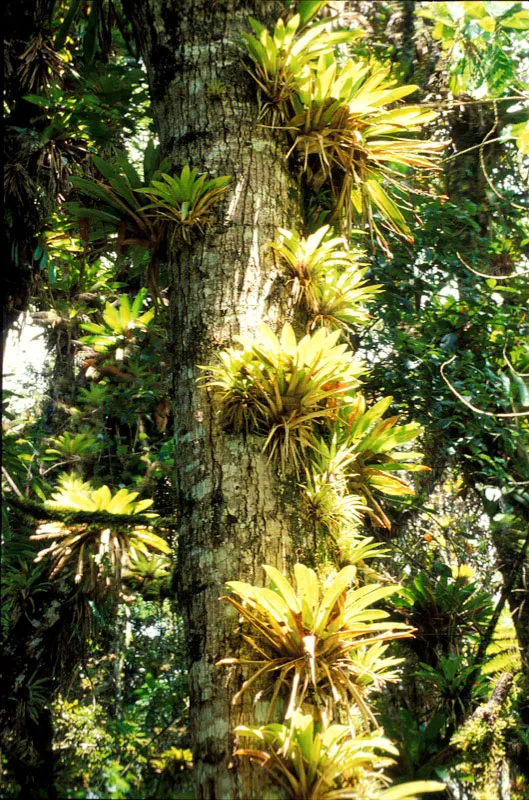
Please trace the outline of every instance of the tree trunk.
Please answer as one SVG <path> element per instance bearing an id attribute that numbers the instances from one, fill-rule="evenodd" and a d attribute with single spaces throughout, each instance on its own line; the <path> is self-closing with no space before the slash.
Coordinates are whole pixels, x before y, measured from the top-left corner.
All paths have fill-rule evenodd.
<path id="1" fill-rule="evenodd" d="M 260 126 L 255 91 L 233 41 L 246 26 L 248 14 L 268 23 L 277 18 L 280 5 L 259 0 L 213 2 L 209 0 L 187 0 L 177 6 L 163 0 L 129 0 L 127 4 L 148 71 L 154 115 L 164 155 L 171 155 L 178 166 L 188 163 L 212 174 L 233 176 L 226 200 L 203 239 L 182 250 L 171 249 L 168 254 L 175 372 L 174 388 L 177 460 L 176 481 L 179 516 L 179 558 L 176 581 L 187 633 L 192 732 L 197 798 L 257 798 L 277 796 L 273 787 L 265 788 L 262 774 L 233 757 L 233 729 L 237 723 L 263 721 L 262 703 L 253 708 L 248 696 L 242 708 L 230 702 L 241 683 L 241 670 L 215 666 L 220 658 L 241 652 L 237 616 L 228 604 L 218 602 L 226 581 L 236 579 L 263 584 L 263 562 L 285 569 L 301 528 L 295 476 L 281 476 L 261 453 L 263 440 L 226 433 L 219 427 L 212 398 L 197 386 L 198 366 L 213 362 L 215 352 L 232 344 L 234 334 L 253 334 L 263 320 L 277 330 L 287 314 L 286 292 L 267 244 L 274 238 L 276 227 L 289 223 L 289 191 L 293 188 L 280 135 Z"/>
<path id="2" fill-rule="evenodd" d="M 512 529 L 507 525 L 493 524 L 493 539 L 498 555 L 498 566 L 503 576 L 504 584 L 510 586 L 508 600 L 521 651 L 522 661 L 522 669 L 529 677 L 529 605 L 528 598 L 529 554 L 527 550 L 527 542 L 521 545 L 523 534 L 517 541 Z M 527 512 L 524 506 L 518 505 L 514 507 L 519 514 L 522 525 L 527 523 Z M 529 724 L 529 703 L 526 708 L 527 724 Z"/>
<path id="3" fill-rule="evenodd" d="M 49 188 L 37 173 L 34 135 L 39 128 L 33 125 L 32 120 L 36 116 L 35 105 L 24 99 L 31 91 L 21 74 L 20 68 L 25 50 L 34 37 L 45 34 L 49 30 L 51 3 L 46 0 L 28 0 L 22 4 L 13 0 L 8 0 L 3 10 L 5 131 L 4 144 L 4 195 L 5 209 L 2 230 L 3 276 L 2 327 L 2 360 L 8 333 L 22 312 L 26 311 L 30 300 L 33 278 L 33 255 L 36 244 L 36 238 L 42 228 L 47 203 L 52 199 Z"/>
<path id="4" fill-rule="evenodd" d="M 44 431 L 48 434 L 57 436 L 63 433 L 68 427 L 70 420 L 68 409 L 75 404 L 75 398 L 79 388 L 79 381 L 76 370 L 74 343 L 74 338 L 79 335 L 79 330 L 66 327 L 58 327 L 52 332 L 48 346 L 54 349 L 54 363 L 52 372 L 49 382 L 47 395 L 43 406 L 42 417 Z"/>

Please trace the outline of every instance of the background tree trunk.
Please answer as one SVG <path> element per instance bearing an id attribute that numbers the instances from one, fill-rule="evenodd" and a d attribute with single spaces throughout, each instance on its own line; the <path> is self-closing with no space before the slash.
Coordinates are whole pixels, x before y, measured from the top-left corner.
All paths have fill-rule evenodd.
<path id="1" fill-rule="evenodd" d="M 23 134 L 24 130 L 32 127 L 32 118 L 36 116 L 35 106 L 23 98 L 31 92 L 20 73 L 21 60 L 26 49 L 35 36 L 47 35 L 53 3 L 48 0 L 28 0 L 22 5 L 14 0 L 7 0 L 3 13 L 4 67 L 4 108 L 5 132 L 3 149 L 4 159 L 4 201 L 6 208 L 2 230 L 3 271 L 2 330 L 2 360 L 8 333 L 22 312 L 27 310 L 35 276 L 33 259 L 37 236 L 42 227 L 47 204 L 53 201 L 53 196 L 44 179 L 37 172 L 34 146 L 29 146 Z"/>
<path id="2" fill-rule="evenodd" d="M 192 732 L 197 798 L 255 798 L 263 796 L 263 776 L 240 762 L 232 768 L 233 728 L 242 721 L 255 723 L 264 714 L 247 700 L 242 708 L 230 703 L 241 682 L 240 670 L 214 666 L 221 657 L 236 654 L 240 648 L 237 616 L 231 607 L 218 601 L 227 580 L 264 581 L 263 562 L 285 569 L 300 527 L 295 476 L 277 478 L 277 471 L 261 454 L 262 440 L 227 434 L 218 426 L 210 395 L 197 388 L 198 364 L 210 364 L 216 351 L 232 344 L 234 334 L 254 333 L 264 320 L 277 329 L 287 314 L 284 290 L 267 243 L 274 238 L 276 226 L 289 223 L 289 192 L 293 187 L 286 165 L 284 143 L 259 123 L 255 93 L 233 40 L 246 28 L 249 14 L 265 21 L 271 10 L 278 18 L 278 3 L 189 0 L 178 5 L 160 0 L 129 0 L 128 5 L 148 71 L 154 112 L 164 155 L 171 155 L 178 167 L 187 162 L 212 175 L 233 175 L 226 202 L 204 238 L 186 249 L 168 251 L 173 335 L 177 505 L 179 509 L 179 561 L 175 578 L 187 632 Z"/>

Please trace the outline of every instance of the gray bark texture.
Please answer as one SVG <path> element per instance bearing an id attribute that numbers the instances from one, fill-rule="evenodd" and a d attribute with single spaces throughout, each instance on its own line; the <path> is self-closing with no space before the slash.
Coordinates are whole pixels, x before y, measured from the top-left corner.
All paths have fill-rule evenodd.
<path id="1" fill-rule="evenodd" d="M 279 4 L 257 0 L 186 0 L 177 4 L 170 0 L 128 0 L 125 7 L 132 18 L 149 77 L 154 115 L 164 155 L 171 155 L 177 169 L 187 162 L 212 176 L 232 175 L 230 188 L 205 236 L 183 249 L 170 249 L 168 254 L 175 374 L 174 381 L 177 503 L 179 511 L 179 560 L 175 581 L 187 631 L 192 734 L 197 797 L 236 800 L 279 796 L 276 788 L 268 785 L 261 770 L 233 757 L 235 725 L 262 723 L 267 699 L 253 706 L 250 696 L 235 707 L 230 700 L 242 684 L 241 669 L 215 666 L 220 658 L 241 653 L 240 627 L 233 607 L 219 601 L 228 579 L 264 583 L 263 562 L 287 570 L 296 545 L 300 544 L 301 526 L 295 476 L 281 476 L 261 453 L 263 440 L 226 433 L 218 424 L 213 398 L 195 382 L 202 372 L 196 368 L 213 362 L 217 351 L 233 344 L 234 334 L 254 334 L 263 320 L 277 331 L 288 314 L 288 293 L 267 243 L 274 238 L 277 226 L 287 226 L 295 214 L 290 198 L 293 182 L 287 168 L 282 137 L 259 124 L 256 94 L 234 41 L 247 26 L 248 14 L 268 23 L 278 18 Z"/>

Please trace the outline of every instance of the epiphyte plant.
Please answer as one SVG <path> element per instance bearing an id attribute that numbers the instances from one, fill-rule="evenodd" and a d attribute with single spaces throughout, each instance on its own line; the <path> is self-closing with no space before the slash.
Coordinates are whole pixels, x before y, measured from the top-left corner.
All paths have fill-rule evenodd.
<path id="1" fill-rule="evenodd" d="M 285 129 L 292 142 L 288 156 L 296 152 L 301 156 L 301 168 L 313 190 L 318 191 L 324 186 L 329 187 L 332 200 L 330 222 L 338 221 L 350 232 L 355 216 L 367 224 L 374 239 L 389 253 L 384 229 L 413 242 L 412 231 L 403 211 L 411 209 L 407 197 L 416 190 L 409 180 L 411 170 L 438 170 L 437 155 L 446 143 L 411 137 L 437 116 L 435 112 L 417 105 L 387 107 L 418 90 L 416 85 L 397 86 L 388 69 L 380 64 L 351 60 L 340 66 L 335 55 L 335 43 L 349 41 L 359 35 L 358 30 L 327 33 L 320 22 L 301 29 L 299 15 L 295 15 L 286 25 L 280 19 L 272 34 L 260 23 L 249 20 L 255 35 L 244 34 L 243 43 L 252 65 L 248 69 L 266 98 L 262 112 L 270 112 L 274 127 Z"/>
<path id="2" fill-rule="evenodd" d="M 82 323 L 80 327 L 92 335 L 80 338 L 81 343 L 89 345 L 98 353 L 105 353 L 129 342 L 138 331 L 146 330 L 153 319 L 155 314 L 154 307 L 144 312 L 142 308 L 147 294 L 147 289 L 141 289 L 131 303 L 127 295 L 120 295 L 117 307 L 107 301 L 102 315 L 104 324 L 90 323 Z"/>
<path id="3" fill-rule="evenodd" d="M 398 638 L 410 636 L 412 629 L 405 624 L 388 621 L 388 613 L 372 606 L 400 589 L 397 585 L 384 586 L 374 583 L 358 588 L 349 588 L 357 575 L 357 568 L 352 564 L 342 569 L 326 586 L 322 586 L 315 572 L 298 562 L 294 567 L 295 587 L 274 567 L 267 565 L 263 567 L 271 582 L 270 588 L 260 588 L 237 580 L 226 584 L 237 597 L 224 597 L 251 627 L 251 634 L 243 637 L 259 655 L 259 659 L 224 658 L 219 664 L 252 664 L 257 668 L 234 698 L 234 702 L 262 676 L 274 677 L 269 714 L 283 686 L 289 686 L 288 708 L 284 719 L 289 719 L 306 702 L 310 702 L 326 720 L 331 721 L 335 702 L 356 703 L 368 722 L 377 725 L 376 721 L 365 700 L 367 685 L 374 682 L 379 685 L 396 678 L 392 669 L 401 659 L 387 658 L 379 645 Z M 360 548 L 356 557 L 369 556 L 369 546 L 364 554 Z M 366 658 L 370 666 L 366 670 Z"/>
<path id="4" fill-rule="evenodd" d="M 306 4 L 286 23 L 281 18 L 277 22 L 271 35 L 266 27 L 250 16 L 248 21 L 254 35 L 247 33 L 242 33 L 242 43 L 252 64 L 247 69 L 258 85 L 265 99 L 260 116 L 268 115 L 273 121 L 277 115 L 276 106 L 284 116 L 285 106 L 291 95 L 296 89 L 300 72 L 304 66 L 314 61 L 319 55 L 333 52 L 336 45 L 350 41 L 363 34 L 358 31 L 353 30 L 328 32 L 322 22 L 307 26 L 325 3 L 319 2 Z"/>
<path id="5" fill-rule="evenodd" d="M 326 725 L 318 724 L 311 715 L 295 712 L 288 724 L 270 724 L 262 726 L 239 726 L 235 731 L 239 737 L 252 740 L 253 747 L 239 747 L 235 754 L 248 758 L 270 772 L 279 785 L 283 787 L 289 800 L 386 800 L 416 800 L 418 794 L 442 790 L 445 785 L 434 781 L 415 781 L 388 787 L 389 780 L 381 771 L 395 762 L 390 756 L 398 756 L 398 751 L 390 740 L 380 734 L 352 734 L 351 726 L 336 724 Z"/>
<path id="6" fill-rule="evenodd" d="M 338 344 L 340 330 L 330 332 L 321 327 L 313 334 L 307 334 L 298 341 L 291 325 L 285 322 L 279 339 L 265 323 L 259 327 L 260 341 L 244 337 L 236 337 L 243 349 L 231 348 L 220 353 L 218 365 L 200 367 L 212 373 L 200 379 L 201 385 L 212 390 L 216 396 L 222 423 L 236 432 L 244 430 L 267 437 L 263 448 L 270 458 L 279 457 L 283 469 L 290 465 L 299 471 L 303 464 L 304 451 L 308 447 L 313 423 L 335 413 L 336 405 L 342 402 L 347 393 L 357 389 L 365 369 L 346 344 Z"/>
<path id="7" fill-rule="evenodd" d="M 370 318 L 365 307 L 381 289 L 380 285 L 369 284 L 365 277 L 368 268 L 362 262 L 362 250 L 349 248 L 344 238 L 332 236 L 329 225 L 325 225 L 307 237 L 301 237 L 298 232 L 279 228 L 277 240 L 270 244 L 284 265 L 290 278 L 294 303 L 305 311 L 310 318 L 309 327 L 313 329 L 318 324 L 329 327 L 350 328 L 364 323 Z"/>
<path id="8" fill-rule="evenodd" d="M 107 485 L 96 489 L 89 483 L 82 481 L 78 476 L 65 474 L 59 479 L 58 489 L 44 505 L 47 511 L 57 511 L 58 515 L 70 512 L 86 512 L 86 520 L 80 521 L 57 520 L 41 523 L 31 538 L 37 540 L 53 540 L 50 546 L 40 551 L 35 560 L 39 562 L 49 557 L 51 564 L 50 579 L 64 568 L 75 570 L 74 581 L 79 584 L 85 577 L 90 589 L 119 586 L 123 567 L 130 553 L 147 553 L 154 549 L 166 554 L 171 553 L 168 544 L 139 516 L 137 523 L 129 521 L 123 525 L 119 519 L 119 515 L 140 515 L 154 519 L 158 516 L 152 512 L 142 513 L 152 505 L 153 500 L 137 500 L 138 493 L 122 489 L 113 494 Z M 97 513 L 102 511 L 114 516 L 114 520 L 103 521 L 97 518 Z M 90 514 L 94 514 L 94 520 L 90 520 Z"/>
<path id="9" fill-rule="evenodd" d="M 207 174 L 198 174 L 198 170 L 185 163 L 179 175 L 168 175 L 169 162 L 166 158 L 155 170 L 152 152 L 145 156 L 144 181 L 123 153 L 113 163 L 94 156 L 94 163 L 103 177 L 94 179 L 72 178 L 72 182 L 81 194 L 96 200 L 98 204 L 97 208 L 82 207 L 77 203 L 70 202 L 66 206 L 72 214 L 81 219 L 88 219 L 95 227 L 90 237 L 107 241 L 109 230 L 117 230 L 118 234 L 115 244 L 118 253 L 124 252 L 128 246 L 134 245 L 150 251 L 155 270 L 165 231 L 170 228 L 172 244 L 188 244 L 194 235 L 203 234 L 206 226 L 212 219 L 212 207 L 226 191 L 231 178 L 227 176 L 221 176 L 207 180 Z"/>
<path id="10" fill-rule="evenodd" d="M 414 494 L 414 489 L 395 472 L 413 472 L 429 470 L 429 467 L 416 462 L 422 457 L 422 453 L 405 449 L 409 442 L 416 440 L 423 430 L 417 422 L 398 426 L 398 416 L 383 418 L 393 399 L 390 395 L 381 399 L 368 410 L 363 393 L 357 393 L 351 403 L 340 408 L 328 431 L 315 432 L 311 441 L 309 474 L 321 484 L 331 485 L 340 496 L 356 495 L 364 499 L 364 506 L 358 509 L 370 515 L 377 525 L 391 529 L 391 522 L 374 494 L 398 497 Z"/>
<path id="11" fill-rule="evenodd" d="M 206 226 L 212 219 L 211 208 L 225 192 L 231 179 L 230 176 L 221 176 L 207 180 L 206 174 L 199 175 L 196 168 L 190 169 L 189 165 L 184 165 L 180 175 L 171 176 L 163 172 L 158 180 L 152 180 L 147 187 L 138 188 L 136 191 L 143 193 L 151 202 L 141 209 L 155 219 L 163 220 L 176 225 L 174 234 L 186 243 L 190 243 L 193 232 L 203 234 Z"/>

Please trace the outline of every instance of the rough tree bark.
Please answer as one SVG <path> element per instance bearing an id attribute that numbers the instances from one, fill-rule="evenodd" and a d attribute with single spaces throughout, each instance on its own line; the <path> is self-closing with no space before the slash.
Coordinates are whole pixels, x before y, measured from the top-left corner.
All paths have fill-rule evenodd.
<path id="1" fill-rule="evenodd" d="M 275 235 L 275 228 L 292 220 L 291 191 L 294 187 L 285 162 L 285 148 L 278 135 L 259 124 L 255 92 L 233 40 L 246 28 L 248 14 L 270 23 L 279 17 L 280 4 L 258 0 L 186 0 L 177 6 L 170 0 L 127 0 L 126 7 L 134 25 L 149 78 L 154 115 L 164 155 L 171 155 L 176 167 L 187 162 L 212 175 L 233 175 L 226 201 L 204 239 L 182 250 L 168 250 L 175 373 L 174 384 L 177 465 L 176 481 L 179 516 L 179 561 L 175 580 L 187 631 L 192 733 L 197 798 L 263 798 L 263 776 L 233 758 L 233 727 L 242 721 L 254 723 L 264 710 L 232 706 L 231 699 L 241 682 L 240 672 L 214 666 L 217 659 L 240 650 L 237 617 L 229 605 L 217 602 L 228 579 L 264 582 L 263 562 L 286 568 L 301 531 L 295 477 L 280 476 L 261 454 L 262 440 L 226 434 L 218 425 L 210 396 L 197 388 L 198 364 L 210 364 L 216 350 L 232 344 L 234 334 L 254 333 L 263 320 L 278 329 L 287 315 L 286 293 L 267 244 Z"/>

